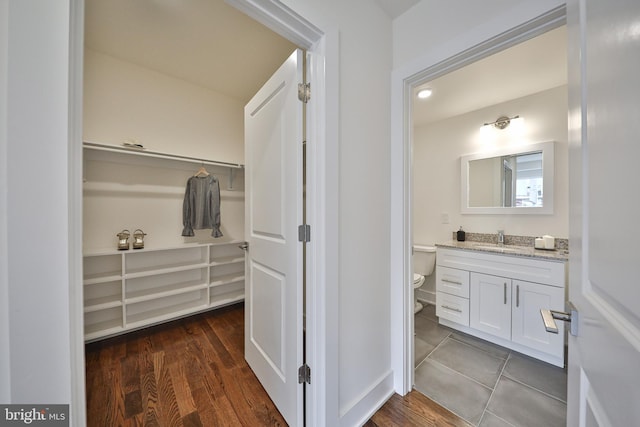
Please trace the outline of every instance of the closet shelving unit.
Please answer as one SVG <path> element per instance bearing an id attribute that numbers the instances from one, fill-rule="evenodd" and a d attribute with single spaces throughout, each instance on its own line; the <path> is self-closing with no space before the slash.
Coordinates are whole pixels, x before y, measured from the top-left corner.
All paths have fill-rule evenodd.
<path id="1" fill-rule="evenodd" d="M 242 242 L 234 241 L 225 243 L 187 244 L 178 247 L 89 253 L 84 255 L 84 292 L 85 340 L 90 341 L 118 334 L 244 300 L 244 252 L 239 246 Z"/>
<path id="2" fill-rule="evenodd" d="M 84 275 L 83 279 L 85 330 L 85 342 L 94 341 L 244 300 L 244 251 L 240 248 L 241 240 L 221 243 L 193 243 L 170 247 L 120 251 L 114 250 L 97 251 L 84 254 Z M 85 148 L 153 157 L 194 163 L 228 167 L 232 170 L 244 167 L 227 163 L 161 153 L 135 150 L 102 144 L 84 143 Z M 229 187 L 233 187 L 233 173 L 230 173 Z"/>

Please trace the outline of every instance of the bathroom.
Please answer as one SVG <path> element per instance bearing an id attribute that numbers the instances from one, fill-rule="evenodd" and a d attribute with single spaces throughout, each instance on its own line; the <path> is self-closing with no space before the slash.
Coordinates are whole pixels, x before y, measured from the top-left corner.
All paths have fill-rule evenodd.
<path id="1" fill-rule="evenodd" d="M 465 240 L 481 240 L 486 246 L 497 245 L 499 231 L 505 235 L 505 245 L 534 246 L 535 237 L 552 236 L 550 248 L 562 258 L 568 248 L 569 223 L 568 206 L 568 161 L 566 55 L 566 28 L 562 26 L 522 43 L 419 86 L 415 91 L 425 88 L 433 90 L 429 98 L 413 100 L 412 189 L 412 221 L 414 274 L 426 269 L 436 254 L 430 250 L 459 241 L 456 231 L 463 229 Z M 540 393 L 539 404 L 551 408 L 545 425 L 563 425 L 566 408 L 566 371 L 555 366 L 499 348 L 478 339 L 458 335 L 456 345 L 483 347 L 484 353 L 497 357 L 486 362 L 497 374 L 489 380 L 489 392 L 484 400 L 469 396 L 473 402 L 463 402 L 464 397 L 455 397 L 455 385 L 449 385 L 449 394 L 430 393 L 428 384 L 446 381 L 425 376 L 419 369 L 423 362 L 436 354 L 452 331 L 441 326 L 435 312 L 438 265 L 433 272 L 416 281 L 414 292 L 416 303 L 414 351 L 415 356 L 415 388 L 475 425 L 528 425 L 526 410 L 515 415 L 500 408 L 508 403 L 495 401 L 498 393 L 496 383 L 500 377 L 515 379 L 529 393 Z M 463 183 L 463 168 L 467 165 L 465 156 L 493 157 L 492 153 L 529 153 L 531 144 L 549 143 L 553 155 L 544 154 L 550 162 L 545 164 L 544 187 L 530 193 L 544 200 L 545 209 L 510 208 L 470 209 L 466 206 L 468 190 Z M 554 386 L 539 385 L 517 378 L 517 365 Z M 503 117 L 511 118 L 510 123 L 501 129 L 492 123 Z M 484 383 L 472 374 L 464 374 L 475 382 Z M 535 400 L 539 396 L 526 395 Z M 438 365 L 442 371 L 449 368 Z"/>

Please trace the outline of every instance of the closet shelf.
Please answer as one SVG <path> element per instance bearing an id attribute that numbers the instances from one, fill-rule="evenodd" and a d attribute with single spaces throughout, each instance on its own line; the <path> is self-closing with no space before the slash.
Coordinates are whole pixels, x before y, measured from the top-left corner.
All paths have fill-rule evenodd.
<path id="1" fill-rule="evenodd" d="M 240 255 L 242 256 L 233 256 L 221 258 L 211 263 L 212 266 L 231 264 L 235 263 L 244 262 L 244 255 Z"/>
<path id="2" fill-rule="evenodd" d="M 138 268 L 134 269 L 129 269 L 125 275 L 125 279 L 130 279 L 150 276 L 161 275 L 177 272 L 206 268 L 209 265 L 206 263 L 199 263 L 197 264 L 181 264 L 167 265 L 160 268 L 153 268 L 151 269 L 143 267 Z"/>
<path id="3" fill-rule="evenodd" d="M 83 285 L 90 285 L 110 282 L 117 281 L 122 279 L 122 274 L 113 272 L 115 273 L 101 275 L 103 274 L 90 275 L 86 275 L 83 281 Z"/>
<path id="4" fill-rule="evenodd" d="M 102 337 L 116 334 L 121 333 L 125 330 L 122 325 L 120 320 L 111 320 L 102 322 L 90 325 L 85 327 L 85 341 L 91 341 Z"/>
<path id="5" fill-rule="evenodd" d="M 146 157 L 150 157 L 157 158 L 182 161 L 190 163 L 226 167 L 236 169 L 243 169 L 245 165 L 227 162 L 217 161 L 209 159 L 186 156 L 134 148 L 85 141 L 83 144 L 84 148 L 100 151 L 104 151 L 120 153 L 124 153 Z"/>
<path id="6" fill-rule="evenodd" d="M 86 313 L 103 310 L 116 307 L 121 307 L 122 303 L 121 299 L 114 300 L 114 297 L 104 297 L 102 298 L 98 298 L 91 300 L 85 301 L 84 312 Z"/>
<path id="7" fill-rule="evenodd" d="M 204 310 L 208 308 L 208 304 L 203 302 L 196 303 L 186 302 L 187 303 L 177 304 L 168 308 L 162 307 L 146 312 L 129 316 L 126 327 L 129 328 L 137 328 L 143 326 L 148 326 L 152 324 L 174 319 L 200 311 Z"/>
<path id="8" fill-rule="evenodd" d="M 155 151 L 151 151 L 146 149 L 134 147 L 122 146 L 84 141 L 83 147 L 90 150 L 131 155 L 141 157 L 161 159 L 197 164 L 202 166 L 206 165 L 226 168 L 229 170 L 228 183 L 228 190 L 234 191 L 233 185 L 235 176 L 235 171 L 239 169 L 244 169 L 244 164 L 226 162 L 203 158 L 193 157 Z"/>
<path id="9" fill-rule="evenodd" d="M 187 282 L 186 283 L 174 284 L 161 287 L 157 287 L 151 290 L 147 289 L 148 290 L 137 291 L 128 293 L 125 299 L 125 304 L 133 304 L 145 301 L 148 301 L 165 297 L 187 293 L 192 291 L 206 289 L 208 283 L 194 282 L 193 283 Z"/>
<path id="10" fill-rule="evenodd" d="M 212 277 L 211 279 L 210 286 L 213 287 L 244 281 L 244 273 L 237 273 L 221 276 Z"/>

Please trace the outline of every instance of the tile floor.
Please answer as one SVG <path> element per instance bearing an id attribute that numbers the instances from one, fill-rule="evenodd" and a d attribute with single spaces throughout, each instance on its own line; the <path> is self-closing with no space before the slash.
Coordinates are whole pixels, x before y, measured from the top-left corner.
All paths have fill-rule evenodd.
<path id="1" fill-rule="evenodd" d="M 434 305 L 425 305 L 424 309 L 415 316 L 415 389 L 476 426 L 489 427 L 566 426 L 566 370 L 551 365 L 437 324 Z"/>

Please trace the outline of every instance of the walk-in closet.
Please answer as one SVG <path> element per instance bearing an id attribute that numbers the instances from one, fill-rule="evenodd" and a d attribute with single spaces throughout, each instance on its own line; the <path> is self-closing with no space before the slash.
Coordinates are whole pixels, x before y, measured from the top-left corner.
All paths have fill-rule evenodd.
<path id="1" fill-rule="evenodd" d="M 135 422 L 161 422 L 176 402 L 183 423 L 198 417 L 204 422 L 209 402 L 184 399 L 185 395 L 198 397 L 201 378 L 187 375 L 179 357 L 166 365 L 151 364 L 152 388 L 145 380 L 140 360 L 164 360 L 172 354 L 157 346 L 171 330 L 171 342 L 182 347 L 184 356 L 202 357 L 206 348 L 194 344 L 189 325 L 215 323 L 218 315 L 211 311 L 244 301 L 245 253 L 243 249 L 245 220 L 244 165 L 244 106 L 296 47 L 221 0 L 188 2 L 177 7 L 170 2 L 86 0 L 85 11 L 85 37 L 83 87 L 83 283 L 85 340 L 87 344 L 87 371 L 88 419 L 107 419 L 116 413 L 124 424 Z M 246 383 L 241 388 L 261 389 L 242 358 L 242 321 L 236 327 L 199 328 L 205 340 L 220 339 L 224 346 L 238 360 L 237 369 L 225 365 L 230 377 L 242 372 Z M 234 321 L 241 320 L 242 305 L 220 313 L 223 319 L 234 313 Z M 126 360 L 102 349 L 128 347 Z M 171 396 L 169 405 L 163 409 L 161 392 Z M 92 387 L 110 391 L 100 398 Z M 126 342 L 157 343 L 148 348 Z M 196 183 L 205 190 L 194 190 Z"/>
<path id="2" fill-rule="evenodd" d="M 244 294 L 244 253 L 240 246 L 244 239 L 244 161 L 243 106 L 294 48 L 292 44 L 221 1 L 194 2 L 176 9 L 168 3 L 145 0 L 137 2 L 87 0 L 85 23 L 83 122 L 84 155 L 83 166 L 83 231 L 85 340 L 92 341 L 243 300 Z M 192 236 L 183 236 L 186 181 L 195 176 L 212 177 L 219 189 L 220 233 L 213 233 L 211 228 L 195 229 Z"/>

